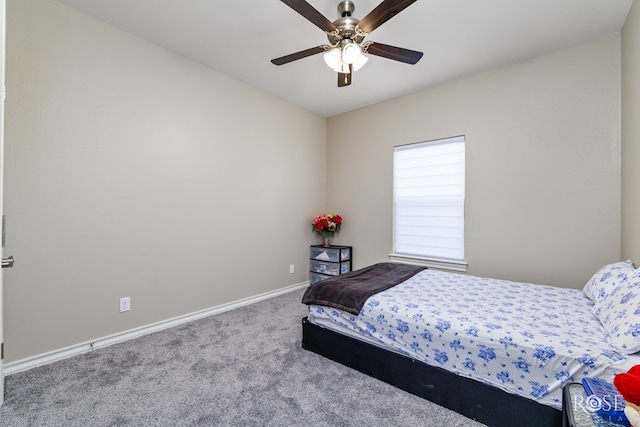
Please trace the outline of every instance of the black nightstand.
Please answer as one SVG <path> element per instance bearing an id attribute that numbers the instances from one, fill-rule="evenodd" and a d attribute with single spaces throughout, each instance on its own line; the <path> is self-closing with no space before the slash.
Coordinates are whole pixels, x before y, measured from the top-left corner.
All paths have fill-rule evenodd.
<path id="1" fill-rule="evenodd" d="M 564 386 L 563 393 L 562 413 L 563 423 L 563 427 L 620 427 L 626 424 L 612 422 L 616 420 L 608 420 L 602 417 L 597 412 L 588 409 L 587 400 L 588 396 L 581 383 L 570 383 Z"/>

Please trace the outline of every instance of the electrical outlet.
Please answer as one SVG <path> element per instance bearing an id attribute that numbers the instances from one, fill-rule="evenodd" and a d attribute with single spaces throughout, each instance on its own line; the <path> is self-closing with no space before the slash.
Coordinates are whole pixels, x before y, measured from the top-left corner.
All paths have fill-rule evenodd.
<path id="1" fill-rule="evenodd" d="M 120 298 L 120 312 L 125 312 L 130 310 L 131 308 L 131 306 L 130 297 L 123 297 L 125 298 Z"/>
<path id="2" fill-rule="evenodd" d="M 295 269 L 294 264 L 290 264 L 289 268 L 289 272 L 290 274 L 294 273 Z"/>

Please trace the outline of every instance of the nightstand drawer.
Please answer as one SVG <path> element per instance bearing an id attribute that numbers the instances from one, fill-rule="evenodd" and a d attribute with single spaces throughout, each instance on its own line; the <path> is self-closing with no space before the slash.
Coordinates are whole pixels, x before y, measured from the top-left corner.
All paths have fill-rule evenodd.
<path id="1" fill-rule="evenodd" d="M 351 259 L 351 247 L 338 247 L 334 248 L 316 247 L 311 247 L 310 254 L 310 258 L 315 260 L 333 262 L 346 261 Z"/>
<path id="2" fill-rule="evenodd" d="M 347 261 L 339 263 L 326 262 L 311 260 L 310 263 L 310 271 L 326 275 L 336 276 L 351 271 L 351 262 Z"/>
<path id="3" fill-rule="evenodd" d="M 314 273 L 310 273 L 310 284 L 313 284 L 325 279 L 333 277 L 334 276 L 330 276 Z"/>

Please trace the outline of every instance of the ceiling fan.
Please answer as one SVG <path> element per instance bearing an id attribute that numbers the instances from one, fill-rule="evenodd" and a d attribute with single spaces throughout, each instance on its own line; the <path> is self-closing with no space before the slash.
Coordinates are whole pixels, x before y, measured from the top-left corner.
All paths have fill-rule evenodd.
<path id="1" fill-rule="evenodd" d="M 384 0 L 373 10 L 361 20 L 351 17 L 356 5 L 350 0 L 342 0 L 337 7 L 341 17 L 332 23 L 305 0 L 281 0 L 283 2 L 326 33 L 329 43 L 273 59 L 271 62 L 276 65 L 282 65 L 300 59 L 324 52 L 324 59 L 328 66 L 338 73 L 338 88 L 350 85 L 352 81 L 352 74 L 366 63 L 368 59 L 364 53 L 378 56 L 410 64 L 415 64 L 424 56 L 422 52 L 397 47 L 370 41 L 363 41 L 366 36 L 381 25 L 416 1 L 417 0 Z"/>

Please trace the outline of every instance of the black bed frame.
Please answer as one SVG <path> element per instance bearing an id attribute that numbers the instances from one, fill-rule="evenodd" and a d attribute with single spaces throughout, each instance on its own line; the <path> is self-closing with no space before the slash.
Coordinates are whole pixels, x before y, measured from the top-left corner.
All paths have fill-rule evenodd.
<path id="1" fill-rule="evenodd" d="M 562 415 L 561 411 L 526 398 L 509 393 L 483 383 L 457 375 L 438 367 L 434 367 L 402 355 L 312 324 L 305 316 L 302 321 L 303 332 L 302 343 L 303 348 L 352 368 L 475 420 L 492 427 L 511 427 L 516 426 L 549 427 L 562 426 Z"/>

